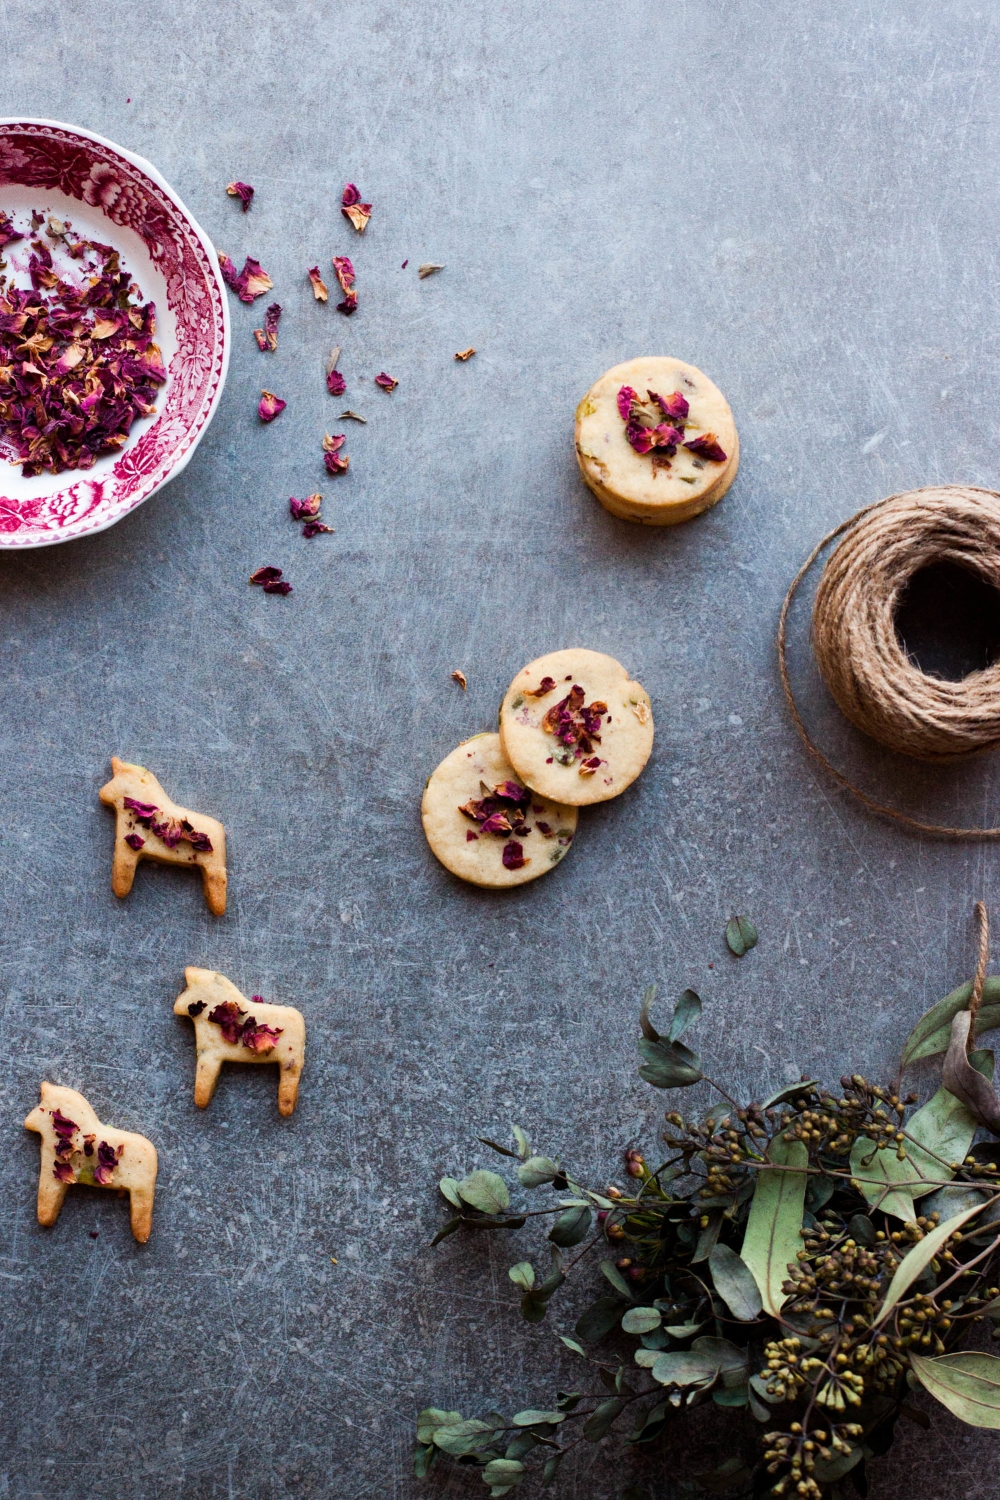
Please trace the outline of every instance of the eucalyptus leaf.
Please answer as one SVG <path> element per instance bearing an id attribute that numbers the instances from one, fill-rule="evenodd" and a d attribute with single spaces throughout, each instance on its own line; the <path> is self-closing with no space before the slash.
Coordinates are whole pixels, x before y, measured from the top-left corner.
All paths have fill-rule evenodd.
<path id="1" fill-rule="evenodd" d="M 560 1340 L 570 1351 L 586 1358 L 586 1353 L 582 1346 L 576 1340 L 564 1335 L 559 1335 Z"/>
<path id="2" fill-rule="evenodd" d="M 772 1315 L 777 1315 L 786 1298 L 781 1286 L 787 1278 L 789 1264 L 796 1260 L 802 1242 L 799 1232 L 802 1225 L 807 1174 L 808 1152 L 801 1141 L 786 1141 L 782 1131 L 772 1141 L 768 1153 L 773 1168 L 759 1171 L 740 1256 L 753 1274 L 760 1292 L 763 1308 Z"/>
<path id="3" fill-rule="evenodd" d="M 652 1367 L 653 1378 L 663 1385 L 683 1387 L 692 1385 L 703 1386 L 711 1384 L 719 1373 L 718 1363 L 709 1355 L 690 1351 L 672 1351 L 660 1354 Z"/>
<path id="4" fill-rule="evenodd" d="M 697 1264 L 708 1259 L 718 1240 L 723 1222 L 723 1216 L 722 1212 L 717 1211 L 710 1214 L 708 1224 L 700 1229 L 692 1264 Z"/>
<path id="5" fill-rule="evenodd" d="M 526 1188 L 535 1188 L 550 1182 L 560 1174 L 560 1168 L 558 1164 L 547 1157 L 541 1156 L 533 1156 L 524 1161 L 517 1171 L 519 1181 Z"/>
<path id="6" fill-rule="evenodd" d="M 952 1020 L 960 1010 L 967 1009 L 972 996 L 973 982 L 969 981 L 953 991 L 924 1014 L 916 1024 L 904 1044 L 900 1062 L 901 1071 L 920 1059 L 946 1052 L 950 1042 Z M 1000 1026 L 1000 976 L 986 976 L 981 1004 L 976 1020 L 975 1035 L 979 1035 Z"/>
<path id="7" fill-rule="evenodd" d="M 896 1269 L 875 1322 L 876 1327 L 885 1321 L 892 1309 L 931 1262 L 952 1234 L 982 1208 L 982 1203 L 968 1209 L 932 1230 L 910 1248 Z"/>
<path id="8" fill-rule="evenodd" d="M 721 1387 L 717 1386 L 713 1389 L 712 1396 L 714 1404 L 726 1408 L 743 1408 L 747 1406 L 749 1401 L 748 1386 L 743 1383 L 732 1387 Z"/>
<path id="9" fill-rule="evenodd" d="M 817 1080 L 800 1080 L 800 1081 L 784 1085 L 767 1098 L 761 1107 L 765 1110 L 772 1108 L 781 1103 L 789 1102 L 800 1096 L 807 1095 L 817 1087 Z"/>
<path id="10" fill-rule="evenodd" d="M 670 1346 L 670 1339 L 665 1329 L 661 1327 L 643 1334 L 640 1337 L 643 1347 L 652 1350 L 667 1350 Z"/>
<path id="11" fill-rule="evenodd" d="M 547 1488 L 555 1481 L 563 1455 L 560 1451 L 549 1455 L 544 1464 L 542 1472 L 542 1487 Z"/>
<path id="12" fill-rule="evenodd" d="M 533 1431 L 526 1429 L 517 1432 L 507 1444 L 501 1456 L 509 1460 L 519 1460 L 533 1450 L 538 1444 L 538 1439 Z M 491 1457 L 500 1456 L 492 1452 Z"/>
<path id="13" fill-rule="evenodd" d="M 604 1296 L 600 1298 L 582 1313 L 576 1322 L 575 1331 L 579 1338 L 588 1342 L 597 1342 L 619 1325 L 623 1309 L 623 1303 L 620 1298 Z"/>
<path id="14" fill-rule="evenodd" d="M 512 1131 L 517 1147 L 518 1154 L 522 1160 L 527 1159 L 531 1153 L 530 1141 L 527 1135 L 521 1127 L 517 1125 L 512 1125 Z"/>
<path id="15" fill-rule="evenodd" d="M 705 1473 L 701 1473 L 696 1476 L 699 1483 L 711 1494 L 722 1494 L 738 1485 L 745 1485 L 751 1478 L 751 1472 L 741 1457 L 733 1456 L 723 1461 L 717 1468 Z"/>
<path id="16" fill-rule="evenodd" d="M 700 1016 L 702 1009 L 702 1002 L 699 995 L 693 989 L 687 988 L 678 996 L 666 1041 L 673 1043 L 678 1041 L 690 1024 Z"/>
<path id="17" fill-rule="evenodd" d="M 644 1038 L 654 1043 L 661 1040 L 659 1032 L 653 1026 L 649 1018 L 649 1010 L 656 995 L 656 985 L 649 985 L 644 994 L 640 1012 L 640 1028 Z"/>
<path id="18" fill-rule="evenodd" d="M 928 1358 L 910 1354 L 910 1366 L 925 1389 L 955 1415 L 972 1427 L 1000 1429 L 1000 1358 L 984 1353 L 969 1351 Z"/>
<path id="19" fill-rule="evenodd" d="M 720 1242 L 712 1250 L 708 1258 L 709 1268 L 716 1290 L 736 1319 L 743 1322 L 752 1322 L 758 1317 L 762 1309 L 762 1299 L 753 1271 L 732 1248 Z"/>
<path id="20" fill-rule="evenodd" d="M 430 1243 L 432 1248 L 449 1236 L 457 1231 L 462 1226 L 462 1218 L 456 1217 L 447 1221 L 437 1232 Z"/>
<path id="21" fill-rule="evenodd" d="M 600 1267 L 601 1272 L 615 1289 L 631 1303 L 633 1299 L 631 1290 L 618 1268 L 609 1259 L 601 1260 Z"/>
<path id="22" fill-rule="evenodd" d="M 481 1212 L 488 1214 L 498 1214 L 507 1210 L 510 1203 L 509 1193 L 506 1183 L 499 1175 L 487 1170 L 479 1170 L 471 1173 L 458 1184 L 458 1191 L 463 1201 Z"/>
<path id="23" fill-rule="evenodd" d="M 582 1429 L 582 1435 L 588 1441 L 596 1443 L 602 1440 L 623 1408 L 623 1402 L 617 1398 L 611 1398 L 600 1403 L 590 1415 L 585 1422 Z"/>
<path id="24" fill-rule="evenodd" d="M 828 1203 L 836 1188 L 837 1184 L 832 1178 L 822 1175 L 810 1175 L 807 1186 L 805 1200 L 805 1207 L 808 1212 L 815 1215 Z"/>
<path id="25" fill-rule="evenodd" d="M 895 1149 L 891 1147 L 879 1150 L 870 1138 L 858 1136 L 853 1145 L 850 1158 L 850 1170 L 867 1202 L 905 1223 L 914 1222 L 917 1215 L 910 1187 L 922 1179 L 915 1173 L 909 1159 L 899 1160 Z"/>
<path id="26" fill-rule="evenodd" d="M 627 1310 L 622 1318 L 621 1327 L 627 1334 L 642 1335 L 660 1327 L 662 1320 L 662 1314 L 653 1307 L 635 1307 Z"/>
<path id="27" fill-rule="evenodd" d="M 518 1153 L 504 1146 L 489 1138 L 483 1137 L 476 1137 L 480 1142 L 486 1145 L 499 1154 L 516 1159 L 518 1158 Z"/>
<path id="28" fill-rule="evenodd" d="M 641 1368 L 651 1369 L 656 1363 L 662 1352 L 654 1349 L 643 1348 L 635 1349 L 634 1356 L 634 1363 Z"/>
<path id="29" fill-rule="evenodd" d="M 848 1454 L 834 1453 L 829 1461 L 818 1457 L 815 1462 L 814 1478 L 825 1483 L 832 1483 L 843 1477 L 853 1469 L 863 1457 L 864 1450 L 862 1444 L 851 1444 Z"/>
<path id="30" fill-rule="evenodd" d="M 542 1424 L 556 1425 L 565 1421 L 565 1413 L 558 1411 L 545 1411 L 534 1409 L 528 1409 L 515 1414 L 511 1420 L 513 1426 L 520 1427 L 530 1427 Z"/>
<path id="31" fill-rule="evenodd" d="M 705 1326 L 703 1322 L 689 1322 L 679 1325 L 671 1325 L 666 1327 L 665 1331 L 672 1337 L 677 1340 L 683 1340 L 693 1336 L 698 1333 L 701 1328 Z"/>
<path id="32" fill-rule="evenodd" d="M 417 1419 L 417 1426 L 416 1431 L 417 1441 L 423 1444 L 432 1444 L 435 1432 L 441 1428 L 450 1426 L 462 1422 L 463 1418 L 460 1412 L 431 1408 L 427 1408 L 420 1412 Z"/>
<path id="33" fill-rule="evenodd" d="M 413 1470 L 415 1478 L 425 1478 L 431 1467 L 437 1450 L 432 1446 L 418 1446 L 414 1453 Z"/>
<path id="34" fill-rule="evenodd" d="M 509 1277 L 514 1284 L 526 1291 L 530 1291 L 535 1283 L 535 1273 L 532 1264 L 528 1262 L 520 1262 L 510 1267 L 508 1273 Z"/>
<path id="35" fill-rule="evenodd" d="M 495 1429 L 492 1424 L 476 1419 L 466 1419 L 450 1425 L 437 1427 L 433 1436 L 434 1445 L 454 1457 L 475 1453 L 492 1444 Z"/>
<path id="36" fill-rule="evenodd" d="M 770 1394 L 767 1390 L 767 1379 L 761 1374 L 755 1374 L 750 1376 L 748 1381 L 752 1396 L 754 1393 L 761 1402 L 771 1405 L 780 1405 L 783 1398 Z"/>
<path id="37" fill-rule="evenodd" d="M 735 1372 L 742 1372 L 746 1369 L 748 1358 L 747 1350 L 736 1345 L 726 1339 L 710 1336 L 705 1336 L 695 1340 L 692 1346 L 692 1351 L 701 1357 L 714 1361 L 721 1374 L 727 1374 Z"/>
<path id="38" fill-rule="evenodd" d="M 773 1419 L 771 1412 L 755 1393 L 753 1389 L 748 1388 L 748 1404 L 750 1412 L 756 1421 L 763 1424 L 770 1424 Z"/>
<path id="39" fill-rule="evenodd" d="M 446 1200 L 452 1206 L 461 1211 L 464 1206 L 459 1193 L 459 1185 L 457 1180 L 452 1177 L 446 1176 L 439 1180 L 439 1189 Z"/>
<path id="40" fill-rule="evenodd" d="M 725 940 L 731 952 L 737 957 L 741 957 L 758 943 L 757 930 L 749 918 L 738 916 L 728 920 L 725 931 Z"/>
<path id="41" fill-rule="evenodd" d="M 518 1461 L 503 1459 L 496 1459 L 487 1464 L 482 1471 L 482 1478 L 487 1485 L 512 1487 L 522 1480 L 526 1472 L 523 1464 Z"/>
<path id="42" fill-rule="evenodd" d="M 643 1037 L 637 1046 L 644 1060 L 638 1071 L 640 1076 L 654 1087 L 661 1088 L 686 1087 L 701 1081 L 700 1058 L 681 1043 L 652 1042 Z"/>
<path id="43" fill-rule="evenodd" d="M 868 1248 L 874 1246 L 877 1241 L 877 1232 L 872 1221 L 866 1214 L 854 1214 L 848 1222 L 849 1233 L 856 1243 Z"/>
<path id="44" fill-rule="evenodd" d="M 569 1248 L 578 1244 L 585 1239 L 590 1231 L 593 1219 L 592 1211 L 589 1206 L 567 1208 L 557 1219 L 550 1230 L 548 1238 L 556 1245 L 563 1248 Z"/>

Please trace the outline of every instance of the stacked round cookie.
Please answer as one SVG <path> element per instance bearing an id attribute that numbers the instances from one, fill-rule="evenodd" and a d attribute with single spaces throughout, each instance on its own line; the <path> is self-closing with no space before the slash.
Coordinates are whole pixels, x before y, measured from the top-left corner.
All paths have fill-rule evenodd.
<path id="1" fill-rule="evenodd" d="M 552 652 L 530 663 L 514 679 L 499 708 L 499 733 L 483 733 L 463 742 L 442 762 L 427 781 L 422 802 L 422 825 L 433 853 L 454 875 L 481 886 L 499 888 L 522 884 L 547 872 L 563 859 L 575 836 L 579 807 L 614 798 L 636 779 L 649 758 L 654 737 L 649 695 L 613 657 L 581 648 Z"/>

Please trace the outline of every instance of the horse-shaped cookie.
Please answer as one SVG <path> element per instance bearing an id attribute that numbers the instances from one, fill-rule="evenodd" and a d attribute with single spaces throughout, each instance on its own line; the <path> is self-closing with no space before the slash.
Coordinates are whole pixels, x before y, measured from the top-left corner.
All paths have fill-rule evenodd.
<path id="1" fill-rule="evenodd" d="M 205 897 L 210 910 L 218 916 L 225 913 L 227 880 L 224 827 L 216 819 L 190 811 L 172 802 L 148 769 L 112 758 L 113 778 L 99 790 L 100 801 L 116 810 L 116 833 L 112 872 L 112 889 L 120 899 L 130 892 L 139 859 L 148 858 L 164 863 L 194 866 L 201 868 Z"/>
<path id="2" fill-rule="evenodd" d="M 80 1183 L 130 1192 L 131 1230 L 137 1242 L 146 1243 L 151 1231 L 158 1161 L 155 1147 L 144 1136 L 102 1124 L 85 1098 L 73 1089 L 41 1082 L 39 1103 L 25 1119 L 25 1127 L 41 1135 L 41 1164 L 37 1202 L 38 1222 L 47 1228 L 57 1221 L 69 1184 Z"/>
<path id="3" fill-rule="evenodd" d="M 305 1024 L 303 1016 L 296 1008 L 266 1004 L 258 995 L 248 1001 L 223 974 L 191 966 L 185 969 L 186 989 L 175 1001 L 174 1014 L 187 1016 L 194 1022 L 196 1047 L 195 1104 L 204 1109 L 211 1101 L 223 1062 L 272 1063 L 280 1065 L 278 1100 L 280 1114 L 290 1116 L 297 1102 L 299 1080 L 304 1062 Z"/>

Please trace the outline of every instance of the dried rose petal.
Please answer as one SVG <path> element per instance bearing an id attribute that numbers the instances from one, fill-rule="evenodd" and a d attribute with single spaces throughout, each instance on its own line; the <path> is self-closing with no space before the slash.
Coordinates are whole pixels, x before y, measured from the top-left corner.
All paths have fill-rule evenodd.
<path id="1" fill-rule="evenodd" d="M 94 1169 L 94 1182 L 100 1185 L 109 1185 L 112 1175 L 124 1150 L 124 1145 L 113 1148 L 107 1142 L 101 1141 L 97 1148 L 98 1165 Z"/>
<path id="2" fill-rule="evenodd" d="M 240 1037 L 241 1044 L 256 1054 L 272 1051 L 284 1028 L 277 1028 L 255 1021 L 253 1017 L 247 1017 L 242 1026 Z"/>
<path id="3" fill-rule="evenodd" d="M 352 262 L 348 256 L 333 256 L 332 262 L 337 278 L 342 290 L 345 294 L 350 292 L 354 284 L 355 278 L 355 272 Z"/>
<path id="4" fill-rule="evenodd" d="M 240 198 L 242 205 L 242 212 L 247 213 L 254 195 L 254 189 L 251 185 L 240 182 L 232 182 L 227 185 L 226 191 L 228 195 Z"/>
<path id="5" fill-rule="evenodd" d="M 201 1014 L 207 1006 L 204 1000 L 190 1003 L 187 1008 L 189 1016 L 193 1018 Z"/>
<path id="6" fill-rule="evenodd" d="M 158 813 L 159 809 L 156 805 L 144 803 L 130 797 L 123 797 L 123 808 L 135 813 L 139 821 L 146 822 Z"/>
<path id="7" fill-rule="evenodd" d="M 334 453 L 339 451 L 343 446 L 346 441 L 346 434 L 325 434 L 322 441 L 322 448 L 325 453 Z"/>
<path id="8" fill-rule="evenodd" d="M 467 690 L 467 678 L 461 670 L 457 669 L 451 672 L 452 680 L 456 681 L 463 690 Z"/>
<path id="9" fill-rule="evenodd" d="M 358 295 L 355 290 L 351 290 L 345 296 L 344 300 L 337 304 L 337 310 L 346 315 L 350 315 L 357 310 L 358 302 Z"/>
<path id="10" fill-rule="evenodd" d="M 209 835 L 203 832 L 194 830 L 185 825 L 184 837 L 196 852 L 213 852 L 213 847 Z"/>
<path id="11" fill-rule="evenodd" d="M 726 461 L 727 455 L 720 445 L 716 436 L 712 431 L 699 436 L 683 445 L 689 451 L 709 461 L 718 462 Z"/>
<path id="12" fill-rule="evenodd" d="M 331 475 L 336 476 L 347 472 L 350 464 L 350 458 L 346 455 L 329 452 L 324 455 L 324 463 L 327 470 Z"/>
<path id="13" fill-rule="evenodd" d="M 625 435 L 631 447 L 639 454 L 647 454 L 655 445 L 655 438 L 652 430 L 633 420 L 629 420 L 626 426 Z"/>
<path id="14" fill-rule="evenodd" d="M 445 268 L 443 264 L 433 263 L 424 263 L 418 267 L 418 275 L 419 279 L 425 279 L 437 272 Z"/>
<path id="15" fill-rule="evenodd" d="M 309 269 L 307 274 L 312 285 L 314 296 L 316 300 L 324 302 L 328 301 L 328 290 L 326 285 L 321 278 L 318 265 Z"/>
<path id="16" fill-rule="evenodd" d="M 537 829 L 546 837 L 554 837 L 554 832 L 550 825 L 546 822 L 540 820 L 536 822 Z"/>
<path id="17" fill-rule="evenodd" d="M 271 566 L 262 566 L 251 575 L 249 580 L 250 584 L 266 586 L 274 583 L 282 578 L 282 569 Z"/>
<path id="18" fill-rule="evenodd" d="M 524 867 L 531 860 L 524 857 L 522 844 L 515 840 L 510 840 L 504 846 L 502 853 L 502 863 L 507 870 L 517 870 Z"/>
<path id="19" fill-rule="evenodd" d="M 51 1116 L 55 1132 L 61 1139 L 70 1139 L 79 1127 L 76 1123 L 63 1115 L 59 1109 L 54 1108 Z"/>
<path id="20" fill-rule="evenodd" d="M 268 582 L 263 585 L 263 591 L 268 594 L 287 595 L 292 591 L 292 586 L 290 582 L 283 580 L 272 582 Z"/>
<path id="21" fill-rule="evenodd" d="M 240 291 L 241 301 L 252 302 L 256 297 L 273 288 L 273 284 L 269 276 L 255 259 L 247 257 L 239 279 L 244 283 L 245 291 Z"/>
<path id="22" fill-rule="evenodd" d="M 346 390 L 346 380 L 340 372 L 335 369 L 329 372 L 326 377 L 326 382 L 329 393 L 335 396 L 341 396 Z"/>
<path id="23" fill-rule="evenodd" d="M 348 219 L 359 233 L 363 233 L 371 217 L 372 205 L 360 201 L 361 195 L 355 184 L 348 183 L 345 187 L 342 197 L 342 206 L 341 211 L 344 217 Z"/>
<path id="24" fill-rule="evenodd" d="M 224 252 L 218 251 L 217 253 L 223 277 L 226 282 L 231 288 L 236 289 L 239 274 L 234 263 L 228 255 Z"/>
<path id="25" fill-rule="evenodd" d="M 297 522 L 311 520 L 319 517 L 323 495 L 316 493 L 302 499 L 290 498 L 289 503 L 291 518 Z"/>
<path id="26" fill-rule="evenodd" d="M 519 804 L 525 799 L 525 788 L 518 783 L 510 780 L 506 780 L 494 786 L 493 795 L 502 799 Z"/>
<path id="27" fill-rule="evenodd" d="M 466 834 L 466 838 L 467 842 L 474 841 L 478 840 L 479 835 L 471 830 L 467 830 Z"/>
<path id="28" fill-rule="evenodd" d="M 647 394 L 650 400 L 658 405 L 664 416 L 669 419 L 683 422 L 689 414 L 689 403 L 682 393 L 676 391 L 666 398 L 651 390 L 647 390 Z"/>
<path id="29" fill-rule="evenodd" d="M 349 409 L 339 414 L 341 419 L 349 418 L 363 424 L 367 424 L 367 419 L 362 415 Z"/>
<path id="30" fill-rule="evenodd" d="M 141 836 L 135 833 L 132 833 L 125 836 L 124 840 L 135 852 L 144 847 L 145 841 Z"/>
<path id="31" fill-rule="evenodd" d="M 525 690 L 524 696 L 529 697 L 541 697 L 546 695 L 555 689 L 556 684 L 553 678 L 549 676 L 544 676 L 537 689 L 531 690 Z"/>
<path id="32" fill-rule="evenodd" d="M 456 352 L 454 356 L 455 361 L 466 362 L 477 352 L 474 346 L 470 346 L 463 351 Z"/>
<path id="33" fill-rule="evenodd" d="M 683 441 L 683 432 L 677 428 L 663 422 L 653 429 L 657 447 L 665 449 L 670 457 L 676 450 L 677 445 Z"/>
<path id="34" fill-rule="evenodd" d="M 208 1015 L 207 1019 L 220 1027 L 225 1041 L 230 1044 L 236 1044 L 239 1040 L 244 1014 L 235 1001 L 225 1001 L 216 1006 Z"/>
<path id="35" fill-rule="evenodd" d="M 323 533 L 333 534 L 334 528 L 318 520 L 307 521 L 303 528 L 302 534 L 304 538 L 309 539 L 316 535 Z"/>
<path id="36" fill-rule="evenodd" d="M 375 377 L 374 383 L 386 391 L 391 393 L 398 385 L 398 381 L 383 371 Z"/>
<path id="37" fill-rule="evenodd" d="M 628 422 L 630 418 L 632 403 L 637 400 L 636 392 L 629 386 L 625 385 L 620 388 L 617 398 L 618 411 L 623 421 Z"/>
<path id="38" fill-rule="evenodd" d="M 71 1164 L 67 1162 L 55 1162 L 53 1166 L 53 1174 L 56 1179 L 65 1183 L 74 1183 L 76 1180 L 74 1170 Z"/>
<path id="39" fill-rule="evenodd" d="M 259 417 L 264 422 L 272 422 L 288 404 L 283 400 L 267 390 L 262 390 L 262 395 L 258 408 Z"/>
<path id="40" fill-rule="evenodd" d="M 0 208 L 0 249 L 24 238 L 23 234 L 17 231 L 10 216 Z"/>
<path id="41" fill-rule="evenodd" d="M 278 324 L 282 311 L 281 304 L 273 303 L 267 309 L 265 315 L 264 328 L 254 330 L 254 335 L 259 347 L 263 351 L 276 351 L 278 340 Z"/>
<path id="42" fill-rule="evenodd" d="M 481 824 L 481 833 L 499 833 L 506 834 L 511 832 L 512 825 L 506 813 L 498 811 L 490 815 Z"/>
<path id="43" fill-rule="evenodd" d="M 151 832 L 160 839 L 171 849 L 175 849 L 183 839 L 183 830 L 179 820 L 167 816 L 160 819 L 153 818 L 150 823 Z"/>

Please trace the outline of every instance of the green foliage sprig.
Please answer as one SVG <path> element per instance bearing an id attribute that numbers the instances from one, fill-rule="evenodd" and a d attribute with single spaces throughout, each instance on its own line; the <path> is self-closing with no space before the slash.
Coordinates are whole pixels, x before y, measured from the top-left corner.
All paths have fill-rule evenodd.
<path id="1" fill-rule="evenodd" d="M 492 1496 L 502 1496 L 533 1477 L 550 1486 L 573 1447 L 617 1437 L 636 1447 L 653 1443 L 692 1408 L 710 1402 L 739 1424 L 737 1455 L 684 1487 L 688 1493 L 843 1500 L 846 1487 L 867 1494 L 866 1462 L 888 1450 L 901 1415 L 926 1427 L 927 1414 L 907 1404 L 910 1390 L 923 1388 L 970 1425 L 1000 1428 L 1000 1358 L 957 1349 L 971 1325 L 1000 1311 L 1000 1143 L 975 1141 L 978 1123 L 968 1106 L 941 1087 L 926 1104 L 855 1075 L 842 1077 L 839 1094 L 805 1078 L 744 1107 L 713 1083 L 723 1102 L 698 1120 L 667 1112 L 666 1157 L 654 1170 L 635 1147 L 624 1153 L 625 1185 L 588 1186 L 567 1165 L 534 1152 L 525 1131 L 514 1126 L 512 1147 L 480 1136 L 492 1151 L 516 1163 L 517 1191 L 550 1195 L 543 1207 L 512 1207 L 511 1188 L 498 1172 L 480 1169 L 439 1183 L 453 1213 L 433 1242 L 460 1231 L 520 1230 L 531 1219 L 550 1220 L 548 1267 L 522 1259 L 508 1269 L 526 1322 L 541 1323 L 570 1279 L 599 1272 L 605 1284 L 560 1342 L 584 1363 L 589 1388 L 559 1393 L 542 1407 L 473 1418 L 431 1407 L 418 1418 L 415 1473 L 425 1476 L 439 1454 L 478 1469 Z M 699 1057 L 680 1040 L 702 1011 L 697 993 L 682 992 L 665 1035 L 650 1020 L 651 989 L 640 1012 L 640 1075 L 656 1088 L 680 1088 L 706 1080 Z M 950 1022 L 972 992 L 969 985 L 949 996 L 919 1021 L 904 1048 L 903 1063 L 947 1049 Z M 987 1079 L 993 1076 L 992 1052 L 971 1052 L 969 1062 Z M 984 1003 L 975 1030 L 996 1022 Z"/>

